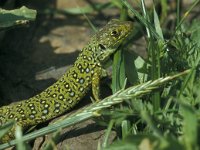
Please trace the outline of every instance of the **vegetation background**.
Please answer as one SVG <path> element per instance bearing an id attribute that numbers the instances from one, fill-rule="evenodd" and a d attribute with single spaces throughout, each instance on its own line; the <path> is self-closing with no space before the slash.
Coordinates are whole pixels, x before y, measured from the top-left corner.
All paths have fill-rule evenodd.
<path id="1" fill-rule="evenodd" d="M 200 116 L 199 112 L 200 92 L 199 67 L 200 55 L 199 0 L 190 1 L 182 0 L 143 1 L 143 0 L 134 1 L 118 0 L 78 0 L 74 1 L 66 0 L 36 0 L 32 1 L 14 0 L 0 0 L 0 6 L 5 10 L 0 10 L 0 102 L 2 106 L 22 99 L 26 99 L 42 91 L 56 81 L 74 62 L 78 54 L 80 49 L 84 47 L 91 36 L 95 32 L 95 28 L 99 28 L 105 25 L 110 19 L 117 18 L 123 20 L 131 20 L 135 24 L 131 39 L 113 56 L 112 71 L 109 67 L 110 77 L 102 81 L 101 93 L 102 99 L 115 93 L 120 90 L 120 94 L 116 94 L 102 102 L 97 109 L 97 104 L 91 104 L 90 94 L 75 107 L 72 113 L 67 114 L 61 122 L 57 122 L 57 119 L 53 120 L 58 127 L 52 125 L 45 127 L 47 124 L 40 125 L 37 131 L 32 132 L 24 137 L 19 136 L 16 141 L 11 142 L 11 146 L 17 144 L 17 149 L 74 149 L 78 150 L 91 149 L 145 149 L 149 150 L 158 149 L 162 150 L 167 149 L 184 149 L 188 150 L 199 149 L 200 145 L 199 140 L 199 128 Z M 156 80 L 159 78 L 177 74 L 182 77 L 177 80 L 173 80 L 178 76 L 169 78 L 165 80 Z M 9 124 L 1 128 L 0 137 L 11 126 Z M 43 137 L 38 137 L 53 131 L 58 131 Z M 4 149 L 9 144 L 1 144 L 0 149 Z M 86 110 L 87 113 L 77 116 L 82 110 Z M 28 141 L 37 138 L 28 144 L 23 143 L 24 140 Z M 90 105 L 87 108 L 79 109 L 86 105 Z M 156 82 L 145 83 L 153 79 Z M 111 108 L 103 109 L 103 102 L 105 106 Z M 132 87 L 134 85 L 139 85 L 136 87 Z M 123 90 L 129 87 L 129 90 Z M 20 129 L 16 132 L 20 133 Z M 80 109 L 78 113 L 75 112 Z"/>

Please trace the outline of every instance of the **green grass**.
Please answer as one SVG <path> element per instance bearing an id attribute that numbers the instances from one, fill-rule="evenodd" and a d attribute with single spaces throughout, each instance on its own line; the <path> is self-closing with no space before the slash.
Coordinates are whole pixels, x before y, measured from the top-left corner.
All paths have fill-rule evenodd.
<path id="1" fill-rule="evenodd" d="M 177 4 L 177 17 L 174 21 L 176 25 L 173 32 L 166 37 L 159 20 L 155 7 L 148 11 L 145 6 L 144 1 L 141 0 L 140 12 L 136 11 L 126 0 L 121 0 L 128 9 L 139 21 L 146 30 L 146 38 L 148 58 L 143 60 L 143 68 L 136 70 L 139 76 L 145 77 L 144 79 L 140 79 L 140 83 L 146 82 L 149 80 L 155 80 L 161 77 L 176 73 L 191 68 L 192 71 L 186 77 L 181 80 L 172 82 L 166 85 L 165 87 L 150 93 L 140 98 L 133 99 L 122 104 L 123 106 L 116 107 L 109 114 L 109 111 L 105 113 L 114 123 L 113 127 L 118 133 L 120 140 L 113 143 L 106 149 L 133 149 L 134 146 L 136 150 L 137 148 L 143 145 L 150 148 L 157 149 L 185 149 L 190 150 L 195 149 L 199 149 L 198 137 L 199 119 L 198 108 L 199 110 L 199 95 L 197 91 L 200 91 L 199 87 L 199 68 L 200 50 L 198 38 L 200 32 L 194 27 L 195 23 L 200 25 L 200 20 L 187 26 L 187 18 L 191 11 L 197 4 L 200 1 L 195 1 L 185 14 L 181 18 L 180 5 L 180 0 Z M 138 68 L 136 63 L 136 67 L 134 67 L 129 65 L 128 70 Z M 196 29 L 196 33 L 189 31 L 190 28 Z M 193 34 L 197 34 L 197 37 L 194 37 Z M 166 7 L 168 5 L 162 4 Z"/>
<path id="2" fill-rule="evenodd" d="M 112 87 L 113 95 L 109 96 L 98 103 L 94 103 L 69 116 L 62 118 L 62 120 L 41 129 L 28 134 L 24 136 L 20 136 L 20 128 L 16 133 L 18 138 L 10 142 L 10 144 L 4 144 L 0 145 L 0 149 L 17 144 L 18 149 L 28 149 L 23 145 L 23 141 L 29 141 L 43 135 L 54 132 L 53 138 L 42 149 L 53 149 L 58 139 L 61 129 L 80 122 L 93 118 L 95 118 L 96 123 L 107 128 L 103 141 L 97 145 L 97 149 L 119 150 L 130 149 L 138 149 L 144 147 L 155 150 L 170 150 L 175 149 L 192 150 L 196 150 L 200 149 L 200 144 L 198 138 L 200 135 L 199 130 L 200 124 L 200 113 L 199 109 L 200 105 L 200 40 L 200 20 L 195 20 L 188 22 L 190 14 L 194 7 L 198 5 L 199 0 L 197 0 L 190 6 L 186 12 L 181 12 L 181 1 L 177 0 L 176 16 L 173 21 L 174 26 L 169 30 L 166 25 L 168 5 L 166 0 L 163 0 L 161 3 L 155 1 L 153 6 L 147 9 L 144 0 L 138 1 L 138 9 L 133 8 L 126 0 L 112 0 L 104 5 L 94 4 L 98 9 L 91 9 L 96 7 L 92 6 L 84 7 L 81 12 L 85 14 L 111 7 L 117 7 L 121 11 L 120 20 L 131 20 L 135 22 L 134 31 L 131 39 L 123 44 L 115 55 L 113 61 Z M 144 36 L 147 44 L 145 45 L 148 57 L 144 58 L 135 53 L 130 53 L 131 45 L 134 40 Z M 109 144 L 108 141 L 112 130 L 115 130 L 117 134 L 116 140 Z M 10 124 L 1 128 L 0 134 L 4 134 L 10 126 Z M 160 3 L 162 9 L 158 14 L 157 7 Z M 81 14 L 79 10 L 72 15 Z"/>

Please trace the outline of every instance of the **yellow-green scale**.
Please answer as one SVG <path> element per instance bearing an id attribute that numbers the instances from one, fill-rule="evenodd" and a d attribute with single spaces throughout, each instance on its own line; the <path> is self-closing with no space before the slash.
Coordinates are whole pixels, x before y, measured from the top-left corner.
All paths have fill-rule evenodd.
<path id="1" fill-rule="evenodd" d="M 17 125 L 22 126 L 23 130 L 29 127 L 46 121 L 56 117 L 69 110 L 81 100 L 86 94 L 91 87 L 92 89 L 93 95 L 96 100 L 99 100 L 99 82 L 100 78 L 105 74 L 104 70 L 101 65 L 117 48 L 126 38 L 130 33 L 132 29 L 132 22 L 123 21 L 115 20 L 111 20 L 109 23 L 92 37 L 89 42 L 82 50 L 72 68 L 69 69 L 58 81 L 48 88 L 39 94 L 29 99 L 17 102 L 0 108 L 0 125 L 2 125 L 9 121 L 14 120 L 16 121 Z M 10 132 L 1 139 L 0 142 L 6 142 L 14 138 L 14 128 Z"/>

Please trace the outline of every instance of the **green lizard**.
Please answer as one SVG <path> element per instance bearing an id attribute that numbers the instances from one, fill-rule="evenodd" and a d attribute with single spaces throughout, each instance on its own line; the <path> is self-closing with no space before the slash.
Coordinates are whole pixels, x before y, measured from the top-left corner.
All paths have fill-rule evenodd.
<path id="1" fill-rule="evenodd" d="M 109 56 L 115 52 L 118 47 L 127 37 L 131 32 L 133 27 L 133 23 L 128 21 L 120 21 L 113 18 L 106 26 L 101 29 L 91 38 L 89 42 L 82 50 L 74 64 L 58 81 L 39 94 L 26 100 L 20 101 L 0 108 L 0 126 L 11 120 L 15 120 L 16 124 L 22 127 L 23 130 L 56 117 L 71 109 L 76 104 L 83 98 L 90 88 L 92 88 L 92 92 L 95 100 L 99 101 L 99 82 L 101 77 L 105 75 L 105 71 L 102 67 L 102 63 L 107 60 Z M 2 143 L 6 142 L 14 138 L 14 132 L 15 128 L 13 127 L 10 132 L 3 137 L 0 141 Z"/>

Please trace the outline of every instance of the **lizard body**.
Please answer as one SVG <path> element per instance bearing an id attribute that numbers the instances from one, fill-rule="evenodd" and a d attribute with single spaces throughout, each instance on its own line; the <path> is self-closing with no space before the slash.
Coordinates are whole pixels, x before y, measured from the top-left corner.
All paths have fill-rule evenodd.
<path id="1" fill-rule="evenodd" d="M 130 33 L 132 29 L 133 24 L 132 22 L 115 20 L 113 18 L 106 26 L 101 29 L 91 38 L 89 42 L 82 50 L 74 64 L 58 81 L 39 94 L 31 98 L 24 100 L 5 106 L 0 107 L 0 126 L 11 120 L 15 120 L 17 125 L 21 126 L 23 130 L 24 129 L 33 126 L 51 119 L 56 117 L 71 109 L 75 105 L 84 97 L 90 88 L 92 88 L 93 95 L 96 101 L 99 97 L 99 82 L 104 73 L 104 69 L 102 68 L 102 64 L 118 47 L 126 38 Z M 14 128 L 0 140 L 3 143 L 8 141 L 14 138 Z"/>

